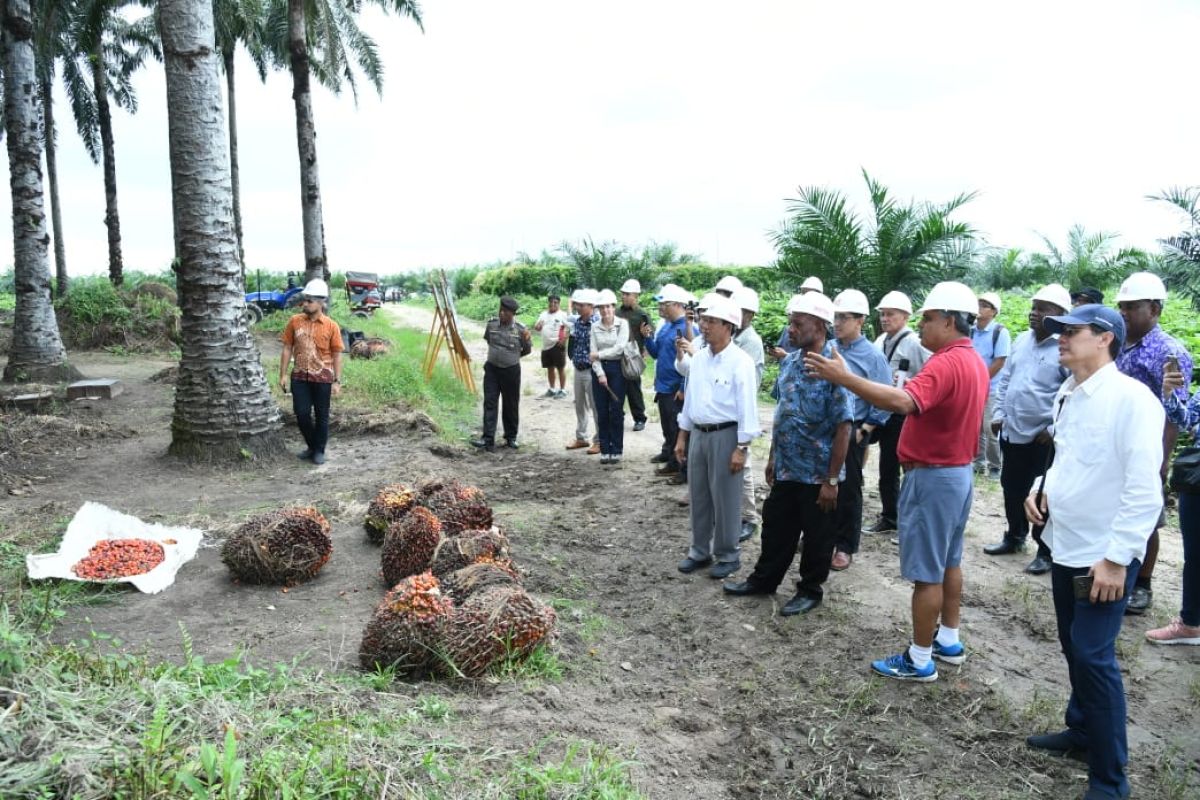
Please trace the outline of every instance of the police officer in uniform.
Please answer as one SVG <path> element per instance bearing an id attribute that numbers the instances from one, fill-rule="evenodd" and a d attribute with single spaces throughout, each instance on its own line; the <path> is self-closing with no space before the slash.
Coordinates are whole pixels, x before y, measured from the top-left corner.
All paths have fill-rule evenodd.
<path id="1" fill-rule="evenodd" d="M 521 380 L 519 359 L 532 351 L 531 334 L 523 324 L 514 319 L 519 307 L 517 301 L 510 296 L 501 298 L 498 316 L 487 320 L 483 339 L 488 343 L 488 352 L 484 368 L 483 432 L 480 438 L 471 442 L 472 446 L 494 452 L 498 406 L 503 403 L 503 427 L 505 446 L 516 450 L 519 419 L 519 404 Z"/>

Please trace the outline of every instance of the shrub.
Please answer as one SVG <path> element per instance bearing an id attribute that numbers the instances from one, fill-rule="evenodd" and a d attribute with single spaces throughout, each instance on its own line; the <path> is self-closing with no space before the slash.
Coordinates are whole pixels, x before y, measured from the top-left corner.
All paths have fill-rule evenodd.
<path id="1" fill-rule="evenodd" d="M 74 278 L 69 285 L 67 296 L 56 301 L 58 324 L 66 346 L 71 349 L 92 349 L 116 346 L 132 351 L 144 352 L 171 348 L 179 339 L 179 312 L 170 287 L 159 282 L 141 282 L 131 290 L 115 288 L 104 276 Z"/>

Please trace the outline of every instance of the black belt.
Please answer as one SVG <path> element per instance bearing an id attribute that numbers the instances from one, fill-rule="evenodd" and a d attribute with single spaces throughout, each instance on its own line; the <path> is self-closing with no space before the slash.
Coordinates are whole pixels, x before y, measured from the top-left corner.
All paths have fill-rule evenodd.
<path id="1" fill-rule="evenodd" d="M 700 424 L 694 423 L 693 426 L 694 429 L 702 432 L 709 433 L 726 429 L 737 425 L 737 421 L 729 421 L 713 424 Z"/>

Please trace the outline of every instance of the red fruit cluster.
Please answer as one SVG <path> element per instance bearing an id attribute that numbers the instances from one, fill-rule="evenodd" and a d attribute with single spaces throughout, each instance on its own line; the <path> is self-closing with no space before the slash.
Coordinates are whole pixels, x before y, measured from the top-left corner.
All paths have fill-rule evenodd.
<path id="1" fill-rule="evenodd" d="M 78 577 L 89 580 L 108 580 L 147 573 L 165 560 L 165 553 L 162 545 L 155 541 L 140 539 L 113 539 L 100 541 L 90 549 L 88 555 L 73 566 L 72 570 Z"/>

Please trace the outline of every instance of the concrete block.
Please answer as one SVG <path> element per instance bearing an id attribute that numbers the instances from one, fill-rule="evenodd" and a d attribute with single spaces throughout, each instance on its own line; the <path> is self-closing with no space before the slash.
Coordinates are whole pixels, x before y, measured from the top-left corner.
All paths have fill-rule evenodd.
<path id="1" fill-rule="evenodd" d="M 53 396 L 52 391 L 44 391 L 11 396 L 6 399 L 8 403 L 12 408 L 29 413 L 35 413 L 48 410 L 52 404 Z"/>
<path id="2" fill-rule="evenodd" d="M 88 399 L 112 399 L 123 392 L 124 387 L 121 381 L 116 379 L 81 380 L 67 386 L 67 400 Z"/>

